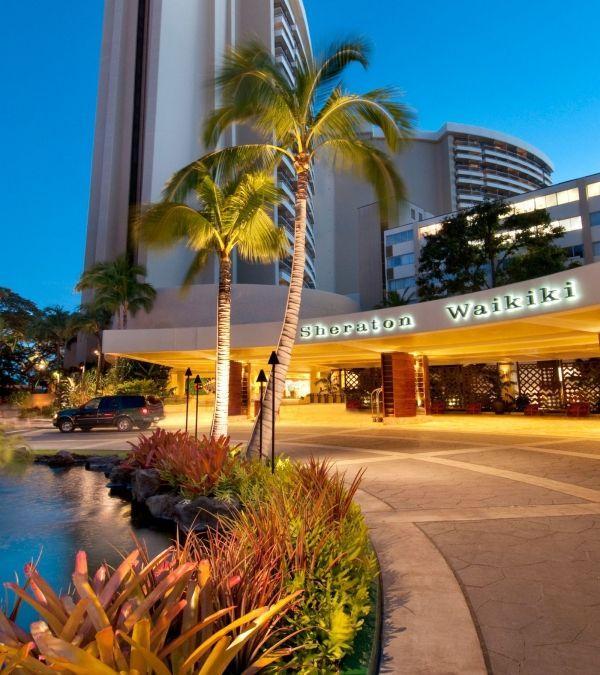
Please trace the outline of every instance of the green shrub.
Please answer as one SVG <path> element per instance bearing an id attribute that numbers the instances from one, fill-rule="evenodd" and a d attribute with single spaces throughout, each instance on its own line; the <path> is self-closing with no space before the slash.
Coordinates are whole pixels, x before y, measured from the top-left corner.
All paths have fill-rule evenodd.
<path id="1" fill-rule="evenodd" d="M 241 607 L 273 602 L 291 592 L 303 590 L 297 610 L 283 620 L 293 633 L 290 643 L 294 653 L 286 664 L 286 672 L 315 673 L 338 672 L 341 660 L 352 651 L 355 638 L 371 608 L 370 588 L 377 574 L 377 566 L 360 509 L 352 500 L 360 481 L 360 474 L 346 487 L 343 475 L 333 470 L 328 463 L 312 460 L 306 465 L 289 462 L 281 464 L 273 477 L 266 467 L 255 464 L 244 468 L 248 476 L 238 485 L 244 509 L 218 532 L 211 534 L 203 551 L 213 566 L 213 576 L 240 574 L 240 583 L 232 589 L 225 586 L 217 588 L 218 607 L 234 605 Z"/>

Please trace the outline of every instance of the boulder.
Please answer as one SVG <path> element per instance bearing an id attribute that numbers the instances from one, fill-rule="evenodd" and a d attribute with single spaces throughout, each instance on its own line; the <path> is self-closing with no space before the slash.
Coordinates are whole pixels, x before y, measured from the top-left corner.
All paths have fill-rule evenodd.
<path id="1" fill-rule="evenodd" d="M 175 520 L 176 510 L 175 512 L 176 506 L 181 500 L 181 496 L 174 493 L 164 493 L 151 496 L 145 502 L 149 512 L 155 518 L 165 520 Z"/>
<path id="2" fill-rule="evenodd" d="M 30 462 L 34 460 L 34 454 L 32 450 L 29 446 L 25 445 L 20 445 L 13 448 L 12 453 L 12 457 L 13 461 L 20 462 Z"/>
<path id="3" fill-rule="evenodd" d="M 217 525 L 219 517 L 231 517 L 240 507 L 239 502 L 225 502 L 210 497 L 200 496 L 192 500 L 186 499 L 182 500 L 174 506 L 175 519 L 180 527 L 185 531 L 193 530 L 199 532 L 204 531 L 209 528 L 215 529 Z"/>
<path id="4" fill-rule="evenodd" d="M 108 475 L 109 475 L 113 468 L 121 462 L 121 458 L 115 455 L 110 456 L 90 456 L 85 463 L 85 469 L 90 471 L 103 472 Z"/>
<path id="5" fill-rule="evenodd" d="M 110 471 L 107 477 L 109 481 L 107 487 L 115 489 L 131 488 L 132 471 L 130 468 L 117 464 Z"/>
<path id="6" fill-rule="evenodd" d="M 138 469 L 133 472 L 131 483 L 132 487 L 132 495 L 133 499 L 140 502 L 144 502 L 150 497 L 159 493 L 163 485 L 159 473 L 156 469 Z"/>
<path id="7" fill-rule="evenodd" d="M 76 459 L 69 451 L 62 450 L 53 455 L 48 457 L 46 462 L 48 466 L 55 467 L 65 467 L 72 466 L 76 464 Z"/>

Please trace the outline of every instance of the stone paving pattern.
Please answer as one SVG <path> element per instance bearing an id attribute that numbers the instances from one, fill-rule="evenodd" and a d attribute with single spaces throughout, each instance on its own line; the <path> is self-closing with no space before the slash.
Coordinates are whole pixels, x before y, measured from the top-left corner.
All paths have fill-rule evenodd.
<path id="1" fill-rule="evenodd" d="M 382 425 L 352 424 L 349 416 L 322 420 L 326 406 L 314 406 L 319 411 L 314 426 L 280 423 L 277 449 L 300 459 L 313 455 L 330 458 L 351 475 L 360 468 L 367 467 L 359 499 L 380 556 L 385 594 L 384 653 L 382 672 L 411 675 L 591 675 L 600 672 L 600 420 L 582 420 L 481 416 L 443 416 L 437 419 L 417 419 Z M 126 449 L 126 436 L 107 432 L 70 435 L 67 439 L 49 430 L 31 430 L 26 437 L 35 447 L 106 450 Z M 249 423 L 232 425 L 232 437 L 238 441 L 248 439 Z"/>

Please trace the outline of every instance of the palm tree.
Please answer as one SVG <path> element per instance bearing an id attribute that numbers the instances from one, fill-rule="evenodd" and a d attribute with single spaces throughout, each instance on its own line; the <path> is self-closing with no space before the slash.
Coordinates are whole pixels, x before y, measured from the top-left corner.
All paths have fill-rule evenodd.
<path id="1" fill-rule="evenodd" d="M 97 263 L 83 273 L 76 287 L 77 292 L 90 289 L 94 291 L 94 303 L 97 308 L 107 310 L 117 315 L 117 324 L 119 329 L 126 329 L 130 313 L 133 317 L 141 308 L 148 312 L 152 307 L 157 293 L 151 284 L 138 280 L 146 274 L 146 269 L 141 265 L 133 264 L 125 254 L 110 262 Z"/>
<path id="2" fill-rule="evenodd" d="M 374 187 L 384 222 L 390 218 L 403 194 L 402 182 L 387 151 L 365 137 L 365 125 L 381 129 L 388 150 L 398 151 L 410 137 L 412 115 L 395 100 L 396 92 L 389 88 L 377 89 L 361 95 L 346 92 L 339 81 L 343 72 L 352 62 L 368 67 L 369 48 L 361 39 L 334 44 L 322 59 L 299 55 L 295 64 L 293 81 L 289 79 L 268 48 L 256 41 L 229 51 L 217 81 L 221 105 L 208 120 L 205 127 L 205 141 L 208 147 L 215 147 L 222 134 L 233 124 L 243 124 L 259 132 L 268 141 L 226 148 L 210 153 L 199 161 L 213 161 L 225 169 L 244 163 L 254 163 L 264 169 L 271 168 L 288 159 L 296 174 L 294 239 L 291 276 L 285 313 L 277 350 L 279 363 L 273 388 L 268 386 L 264 406 L 264 428 L 270 435 L 273 393 L 278 410 L 285 388 L 285 381 L 297 332 L 304 279 L 307 199 L 312 165 L 318 159 L 329 161 L 336 167 L 359 174 Z M 176 173 L 171 188 L 173 196 L 184 192 L 193 178 L 195 162 Z M 259 425 L 255 425 L 248 452 L 257 451 Z"/>
<path id="3" fill-rule="evenodd" d="M 406 288 L 400 292 L 393 290 L 384 292 L 384 296 L 382 302 L 374 306 L 374 309 L 381 309 L 407 305 L 412 303 L 414 296 L 413 292 Z"/>
<path id="4" fill-rule="evenodd" d="M 76 336 L 78 330 L 76 320 L 76 313 L 73 313 L 59 306 L 52 306 L 44 309 L 41 313 L 35 320 L 33 326 L 33 335 L 38 342 L 47 345 L 48 352 L 52 353 L 55 359 L 57 368 L 61 369 L 63 366 L 64 355 L 67 344 L 70 340 Z"/>
<path id="5" fill-rule="evenodd" d="M 102 331 L 110 325 L 111 315 L 111 311 L 98 306 L 93 302 L 88 304 L 83 304 L 79 309 L 75 321 L 78 330 L 95 337 L 97 345 L 96 356 L 97 354 L 97 366 L 95 392 L 98 393 L 103 369 L 103 362 Z"/>
<path id="6" fill-rule="evenodd" d="M 193 185 L 188 182 L 189 191 L 181 201 L 172 201 L 174 176 L 166 185 L 163 201 L 143 210 L 136 224 L 137 233 L 143 242 L 155 247 L 170 247 L 181 241 L 195 254 L 183 282 L 184 288 L 190 285 L 196 275 L 214 254 L 218 256 L 219 270 L 217 309 L 217 355 L 215 401 L 211 435 L 217 437 L 227 435 L 228 423 L 231 311 L 232 255 L 234 249 L 240 257 L 250 262 L 272 262 L 286 252 L 287 242 L 283 231 L 274 224 L 269 209 L 280 200 L 281 194 L 270 175 L 258 172 L 238 173 L 223 181 L 201 165 L 195 165 Z M 183 203 L 193 196 L 196 202 L 193 206 Z"/>

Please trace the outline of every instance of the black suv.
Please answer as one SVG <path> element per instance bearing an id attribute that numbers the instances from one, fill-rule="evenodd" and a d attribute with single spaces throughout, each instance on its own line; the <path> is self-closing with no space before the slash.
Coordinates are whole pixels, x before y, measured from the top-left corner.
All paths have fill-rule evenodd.
<path id="1" fill-rule="evenodd" d="M 123 432 L 131 431 L 135 426 L 141 429 L 148 429 L 152 423 L 164 418 L 164 408 L 161 400 L 153 396 L 131 395 L 118 395 L 93 398 L 82 406 L 77 408 L 65 409 L 55 414 L 52 424 L 64 433 L 73 432 L 78 426 L 83 431 L 89 431 L 94 427 L 114 427 Z"/>

